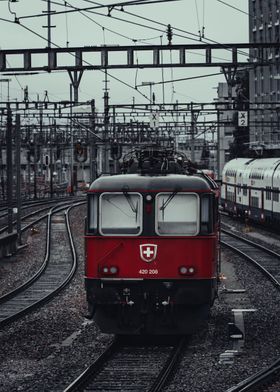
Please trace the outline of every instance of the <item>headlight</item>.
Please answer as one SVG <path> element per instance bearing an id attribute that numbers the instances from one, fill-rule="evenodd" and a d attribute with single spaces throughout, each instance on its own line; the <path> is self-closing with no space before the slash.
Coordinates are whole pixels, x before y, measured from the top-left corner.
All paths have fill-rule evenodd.
<path id="1" fill-rule="evenodd" d="M 179 269 L 179 273 L 182 275 L 186 275 L 191 276 L 189 275 L 194 275 L 196 271 L 194 267 L 192 266 L 180 266 Z"/>
<path id="2" fill-rule="evenodd" d="M 103 266 L 101 269 L 101 273 L 107 275 L 115 275 L 117 274 L 119 270 L 117 266 Z"/>

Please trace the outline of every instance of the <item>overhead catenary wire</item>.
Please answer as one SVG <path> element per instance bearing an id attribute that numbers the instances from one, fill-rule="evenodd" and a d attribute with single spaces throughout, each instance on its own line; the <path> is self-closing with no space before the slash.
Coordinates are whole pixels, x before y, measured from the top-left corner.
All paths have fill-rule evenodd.
<path id="1" fill-rule="evenodd" d="M 244 14 L 248 16 L 250 16 L 250 14 L 248 12 L 244 11 L 239 8 L 227 3 L 226 2 L 221 0 L 217 0 L 217 2 L 221 3 L 235 10 L 239 11 L 239 12 Z"/>
<path id="2" fill-rule="evenodd" d="M 140 91 L 136 89 L 128 83 L 111 74 L 108 73 L 109 76 L 113 79 L 117 81 L 134 90 L 135 92 L 135 90 L 146 99 L 149 101 L 151 100 L 144 94 Z M 33 34 L 37 36 L 45 41 L 48 41 L 48 39 L 44 37 L 40 34 L 30 28 L 26 26 L 21 23 L 18 24 L 18 25 L 27 30 Z M 51 42 L 51 44 L 58 48 L 60 48 L 60 46 L 53 42 Z M 69 54 L 74 57 L 76 57 L 76 55 L 69 50 Z M 83 60 L 84 64 L 93 65 L 87 61 Z M 101 72 L 105 73 L 105 71 L 101 70 L 100 69 Z M 0 18 L 0 20 L 2 19 L 4 18 Z M 7 22 L 12 22 L 10 21 L 9 21 Z M 11 23 L 16 23 L 14 22 L 13 22 Z"/>
<path id="3" fill-rule="evenodd" d="M 87 1 L 88 3 L 92 3 L 100 5 L 100 3 L 95 2 L 87 0 L 83 0 L 83 1 Z M 144 19 L 148 19 L 150 21 L 164 25 L 165 24 L 159 23 L 161 22 L 156 22 L 151 20 L 147 18 L 144 18 Z M 8 22 L 12 22 L 11 21 L 0 18 L 0 20 L 4 20 Z M 100 26 L 102 26 L 101 25 L 97 23 L 98 22 L 91 20 L 95 23 Z M 124 36 L 124 38 L 130 39 L 132 38 L 128 37 Z M 204 75 L 206 76 L 200 76 L 202 77 L 206 77 L 209 75 Z M 135 14 L 129 13 L 128 14 L 134 15 Z M 65 1 L 64 3 L 70 4 Z M 158 82 L 160 84 L 164 82 Z M 62 4 L 56 3 L 57 4 L 61 5 Z M 106 29 L 109 31 L 110 31 L 110 29 Z M 145 26 L 143 27 L 147 27 L 149 26 Z M 140 16 L 135 15 L 138 17 Z M 134 22 L 131 23 L 135 24 Z M 132 86 L 129 87 L 133 88 Z M 128 12 L 124 11 L 125 12 L 127 13 Z M 143 17 L 141 17 L 142 19 L 143 19 Z M 271 61 L 270 64 L 272 64 Z M 188 78 L 185 79 L 188 80 Z M 226 2 L 221 2 L 224 3 Z M 118 8 L 117 10 L 119 11 Z M 101 15 L 104 16 L 106 15 Z M 139 41 L 141 40 L 136 40 Z M 173 80 L 176 81 L 178 80 Z M 146 98 L 148 99 L 147 96 Z M 160 29 L 159 31 L 161 31 Z M 183 29 L 182 31 L 184 31 Z M 43 38 L 42 36 L 41 38 Z M 182 78 L 181 80 L 183 80 Z M 203 1 L 204 3 L 204 0 Z M 247 56 L 247 53 L 246 54 Z M 167 82 L 168 84 L 168 81 Z"/>
<path id="4" fill-rule="evenodd" d="M 198 7 L 197 0 L 195 0 L 196 16 L 197 17 L 198 31 L 201 38 L 201 30 L 199 16 Z"/>
<path id="5" fill-rule="evenodd" d="M 106 8 L 111 10 L 118 6 L 126 6 L 145 5 L 159 3 L 166 2 L 170 2 L 179 1 L 181 0 L 131 0 L 133 1 L 123 2 L 113 3 L 105 5 L 100 5 L 91 7 L 79 8 L 71 10 L 63 11 L 58 11 L 54 14 L 59 15 L 67 13 L 74 13 L 80 11 L 88 11 L 96 9 Z M 35 18 L 45 17 L 49 13 L 40 14 L 42 13 L 38 14 L 35 14 L 22 16 L 17 18 L 18 21 L 22 19 L 26 19 Z M 43 0 L 41 1 L 48 2 L 48 0 L 47 0 Z"/>
<path id="6" fill-rule="evenodd" d="M 79 11 L 79 13 L 92 22 L 98 26 L 102 29 L 103 38 L 104 38 L 105 30 L 106 30 L 112 33 L 121 37 L 129 40 L 135 42 L 140 41 L 139 39 L 133 38 L 132 38 L 121 33 L 113 30 L 104 26 L 93 19 L 84 12 L 83 11 Z M 66 4 L 72 8 L 77 8 L 71 4 L 70 3 L 65 1 Z M 59 5 L 58 3 L 57 5 Z"/>
<path id="7" fill-rule="evenodd" d="M 159 25 L 164 27 L 164 30 L 158 29 L 154 27 L 145 25 L 117 17 L 110 14 L 110 16 L 90 10 L 85 12 L 87 12 L 104 17 L 109 17 L 116 20 L 142 27 L 154 30 L 163 33 L 165 32 L 166 24 L 161 22 L 157 21 L 126 11 L 122 9 L 114 9 L 117 11 L 148 21 Z M 229 51 L 226 45 L 224 45 L 214 40 L 207 38 L 201 41 L 201 37 L 197 34 L 190 32 L 177 28 L 173 28 L 173 35 L 186 39 L 189 39 L 198 42 L 208 43 L 204 41 L 207 41 L 224 46 L 225 50 Z M 191 38 L 174 32 L 174 30 L 179 31 L 197 38 Z M 102 5 L 101 3 L 95 1 L 89 0 L 82 0 L 91 4 Z M 238 53 L 247 57 L 248 57 L 248 53 L 243 51 L 239 50 Z M 200 53 L 196 53 L 189 51 L 189 53 L 204 57 L 204 55 Z M 55 5 L 61 6 L 61 4 L 54 1 L 50 2 Z M 224 60 L 226 59 L 215 56 L 214 59 L 220 60 Z M 75 8 L 74 5 L 70 7 Z M 42 1 L 48 1 L 44 0 Z"/>
<path id="8" fill-rule="evenodd" d="M 165 31 L 166 25 L 163 23 L 155 21 L 145 17 L 143 17 L 136 15 L 137 16 L 136 17 L 164 26 L 164 29 L 159 29 L 155 27 L 144 25 L 140 23 L 134 22 L 136 21 L 131 21 L 114 16 L 111 15 L 110 18 L 130 24 L 134 26 L 144 27 L 144 28 L 153 30 L 158 31 L 161 33 L 165 33 Z M 175 34 L 174 33 L 172 34 L 185 39 L 189 39 L 193 40 L 197 42 L 201 42 L 200 39 L 193 39 L 179 34 Z M 104 15 L 104 14 L 93 11 L 88 11 L 86 12 L 104 17 L 108 18 L 108 15 Z M 204 55 L 200 53 L 197 53 L 189 51 L 190 54 L 194 54 L 201 57 L 204 57 Z M 226 61 L 226 59 L 215 56 L 214 55 L 214 59 Z M 61 4 L 54 1 L 50 1 L 55 5 L 61 5 Z M 126 11 L 122 11 L 130 15 L 136 16 L 134 14 Z M 189 33 L 194 35 L 198 37 L 198 35 L 191 33 Z M 226 47 L 225 45 L 225 50 L 230 50 Z M 246 55 L 248 55 L 247 52 Z M 70 6 L 73 7 L 75 6 Z"/>
<path id="9" fill-rule="evenodd" d="M 70 46 L 69 45 L 69 38 L 68 23 L 68 16 L 69 15 L 65 14 L 65 19 L 66 35 L 66 47 Z M 65 10 L 66 8 L 67 3 L 65 0 L 64 2 Z"/>
<path id="10" fill-rule="evenodd" d="M 109 15 L 106 15 L 90 11 L 95 8 L 107 8 L 111 5 L 106 5 L 90 0 L 82 0 L 95 5 L 94 7 L 87 7 L 79 10 L 88 10 L 87 11 L 104 17 Z M 192 38 L 183 36 L 173 32 L 173 35 L 180 37 L 185 38 L 196 41 L 201 41 L 201 37 L 194 33 L 177 28 L 173 28 L 173 30 L 176 30 L 185 34 L 189 34 L 192 37 L 198 37 L 196 38 Z M 150 22 L 166 27 L 166 24 L 144 17 L 138 15 L 127 11 L 124 11 L 123 8 L 119 9 L 115 8 L 116 11 L 121 11 L 125 13 Z M 114 17 L 111 15 L 109 16 L 115 19 L 143 27 L 156 30 L 157 31 L 163 32 L 165 31 L 154 28 L 150 26 L 139 24 L 132 22 L 119 18 Z M 202 42 L 207 43 L 207 42 L 221 44 L 214 40 L 208 38 L 204 38 Z M 239 50 L 238 53 L 245 56 L 248 56 L 248 53 Z M 162 2 L 175 1 L 177 0 L 157 0 L 157 2 Z M 114 3 L 114 7 L 125 4 L 124 2 L 120 3 Z M 50 3 L 61 6 L 62 4 L 53 1 Z M 65 12 L 63 11 L 61 12 L 56 12 L 56 15 L 60 14 Z M 131 5 L 131 0 L 130 2 L 126 2 L 126 5 Z M 230 50 L 226 46 L 225 44 L 225 50 Z M 21 19 L 26 17 L 21 17 L 17 19 Z M 148 0 L 144 3 L 148 4 Z M 76 12 L 78 10 L 74 7 Z M 46 2 L 47 0 L 41 0 Z M 144 0 L 142 0 L 142 5 L 143 3 Z M 42 16 L 41 14 L 38 16 Z M 225 2 L 222 3 L 226 4 Z M 221 1 L 222 0 L 216 0 Z"/>

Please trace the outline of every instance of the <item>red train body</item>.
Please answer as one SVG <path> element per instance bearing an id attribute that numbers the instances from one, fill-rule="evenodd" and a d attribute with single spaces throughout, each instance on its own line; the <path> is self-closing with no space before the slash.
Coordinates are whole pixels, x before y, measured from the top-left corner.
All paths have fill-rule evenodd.
<path id="1" fill-rule="evenodd" d="M 110 333 L 129 334 L 183 334 L 193 332 L 206 318 L 216 296 L 219 269 L 218 256 L 218 190 L 216 184 L 209 178 L 201 174 L 191 175 L 167 173 L 145 174 L 141 172 L 137 174 L 130 174 L 101 177 L 93 182 L 88 193 L 88 215 L 85 240 L 86 246 L 86 288 L 89 307 L 102 331 Z"/>

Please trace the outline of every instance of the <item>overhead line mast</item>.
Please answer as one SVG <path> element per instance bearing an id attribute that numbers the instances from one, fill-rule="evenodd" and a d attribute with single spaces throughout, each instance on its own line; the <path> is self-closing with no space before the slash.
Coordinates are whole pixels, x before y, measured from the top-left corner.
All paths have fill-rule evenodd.
<path id="1" fill-rule="evenodd" d="M 51 18 L 52 14 L 56 12 L 51 10 L 51 0 L 47 0 L 47 11 L 41 11 L 46 14 L 47 14 L 47 25 L 41 27 L 49 29 L 48 30 L 48 39 L 47 37 L 48 44 L 48 48 L 51 48 L 52 39 L 51 38 L 51 29 L 56 27 L 55 25 L 51 25 Z"/>

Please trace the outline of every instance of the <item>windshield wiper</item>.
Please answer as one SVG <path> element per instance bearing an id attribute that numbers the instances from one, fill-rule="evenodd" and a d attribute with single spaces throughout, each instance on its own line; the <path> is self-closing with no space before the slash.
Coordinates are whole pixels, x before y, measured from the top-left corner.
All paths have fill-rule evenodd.
<path id="1" fill-rule="evenodd" d="M 134 206 L 131 196 L 128 192 L 128 187 L 127 189 L 123 189 L 123 193 L 131 209 L 135 214 L 135 218 L 137 222 L 138 212 L 138 199 L 136 205 L 137 206 Z"/>
<path id="2" fill-rule="evenodd" d="M 160 211 L 162 211 L 162 219 L 164 222 L 164 211 L 167 206 L 178 192 L 179 192 L 180 189 L 175 189 L 168 197 L 165 202 L 163 198 L 163 200 L 162 201 L 162 206 L 160 207 Z"/>

